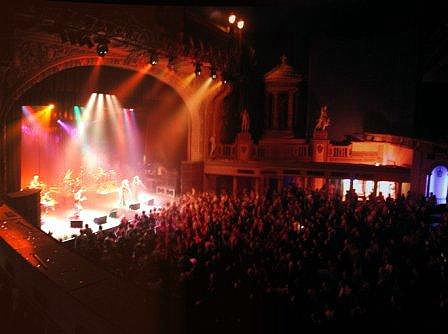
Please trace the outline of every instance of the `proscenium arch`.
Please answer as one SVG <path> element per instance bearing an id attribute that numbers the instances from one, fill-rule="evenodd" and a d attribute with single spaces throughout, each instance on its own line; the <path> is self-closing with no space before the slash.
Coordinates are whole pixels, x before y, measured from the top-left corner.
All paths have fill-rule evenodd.
<path id="1" fill-rule="evenodd" d="M 108 66 L 136 71 L 141 71 L 142 67 L 135 64 L 129 64 L 124 57 L 107 56 L 101 59 L 102 63 L 98 64 L 98 55 L 86 55 L 67 58 L 46 66 L 38 72 L 28 76 L 7 98 L 0 113 L 0 124 L 2 124 L 2 131 L 1 141 L 6 153 L 1 155 L 1 174 L 0 181 L 4 180 L 0 194 L 20 190 L 20 158 L 17 147 L 21 141 L 9 137 L 11 118 L 18 118 L 15 116 L 18 101 L 23 94 L 33 86 L 54 74 L 70 68 L 89 66 Z M 152 76 L 172 88 L 182 98 L 187 110 L 187 160 L 192 161 L 204 161 L 203 132 L 204 122 L 203 118 L 205 113 L 201 110 L 212 100 L 219 90 L 207 95 L 205 99 L 199 103 L 194 97 L 197 89 L 204 79 L 196 79 L 200 82 L 188 84 L 181 75 L 187 76 L 193 73 L 193 67 L 188 61 L 184 61 L 184 67 L 178 72 L 170 71 L 162 62 L 150 68 L 145 74 Z"/>

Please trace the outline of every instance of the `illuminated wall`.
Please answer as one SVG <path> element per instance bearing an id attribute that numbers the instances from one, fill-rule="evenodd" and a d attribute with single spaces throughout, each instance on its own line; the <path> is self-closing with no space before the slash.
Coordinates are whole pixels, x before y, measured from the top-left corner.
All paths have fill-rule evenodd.
<path id="1" fill-rule="evenodd" d="M 429 193 L 433 193 L 436 196 L 438 204 L 445 204 L 447 195 L 448 185 L 448 169 L 444 166 L 436 166 L 432 171 L 428 178 L 429 180 Z"/>

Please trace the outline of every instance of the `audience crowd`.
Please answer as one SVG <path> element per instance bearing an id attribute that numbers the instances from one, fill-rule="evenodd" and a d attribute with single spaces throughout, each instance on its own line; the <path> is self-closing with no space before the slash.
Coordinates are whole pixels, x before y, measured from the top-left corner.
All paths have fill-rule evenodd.
<path id="1" fill-rule="evenodd" d="M 218 328 L 243 329 L 249 332 L 266 333 L 296 331 L 305 325 L 320 326 L 347 324 L 375 324 L 425 321 L 431 323 L 444 321 L 448 308 L 447 260 L 448 254 L 448 214 L 434 215 L 435 205 L 433 198 L 427 199 L 409 194 L 396 199 L 371 196 L 359 201 L 355 192 L 348 192 L 345 201 L 322 190 L 314 191 L 293 187 L 285 187 L 281 193 L 271 192 L 261 195 L 246 191 L 238 196 L 189 193 L 162 209 L 136 215 L 132 221 L 123 220 L 117 229 L 94 234 L 87 228 L 75 240 L 75 249 L 88 258 L 119 275 L 125 280 L 180 301 L 190 328 L 209 329 Z"/>

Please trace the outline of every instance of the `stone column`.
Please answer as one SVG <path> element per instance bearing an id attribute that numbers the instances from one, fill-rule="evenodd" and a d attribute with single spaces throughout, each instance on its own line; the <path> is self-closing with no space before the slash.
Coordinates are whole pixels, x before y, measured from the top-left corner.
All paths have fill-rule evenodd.
<path id="1" fill-rule="evenodd" d="M 279 93 L 275 92 L 273 94 L 272 92 L 273 98 L 272 121 L 273 121 L 272 128 L 274 130 L 278 130 L 278 120 L 279 122 L 278 115 L 278 94 Z"/>
<path id="2" fill-rule="evenodd" d="M 7 119 L 6 138 L 6 149 L 6 189 L 8 193 L 18 191 L 20 190 L 21 176 L 21 127 L 20 116 L 17 110 L 11 110 L 9 115 Z"/>
<path id="3" fill-rule="evenodd" d="M 265 121 L 266 129 L 268 130 L 272 127 L 271 120 L 271 115 L 273 111 L 272 108 L 272 101 L 270 101 L 271 103 L 271 105 L 268 104 L 269 100 L 269 93 L 266 93 L 265 96 L 265 100 L 266 104 L 265 109 Z"/>
<path id="4" fill-rule="evenodd" d="M 232 191 L 233 195 L 236 196 L 238 191 L 238 183 L 237 176 L 233 176 Z"/>
<path id="5" fill-rule="evenodd" d="M 258 177 L 256 177 L 254 181 L 255 181 L 255 187 L 254 185 L 255 191 L 256 194 L 260 194 L 260 178 Z"/>
<path id="6" fill-rule="evenodd" d="M 2 154 L 0 154 L 0 198 L 2 198 L 6 193 L 6 160 L 7 156 L 6 151 L 7 153 L 6 144 L 6 125 L 2 118 L 0 113 L 0 152 L 2 152 Z"/>
<path id="7" fill-rule="evenodd" d="M 295 91 L 289 91 L 288 94 L 288 113 L 287 126 L 287 130 L 292 131 L 293 129 L 294 110 L 294 95 Z"/>
<path id="8" fill-rule="evenodd" d="M 277 179 L 277 191 L 279 192 L 283 189 L 284 183 L 284 181 L 283 177 L 281 177 Z"/>
<path id="9" fill-rule="evenodd" d="M 402 183 L 400 182 L 396 182 L 396 198 L 397 198 L 401 195 L 402 189 Z"/>

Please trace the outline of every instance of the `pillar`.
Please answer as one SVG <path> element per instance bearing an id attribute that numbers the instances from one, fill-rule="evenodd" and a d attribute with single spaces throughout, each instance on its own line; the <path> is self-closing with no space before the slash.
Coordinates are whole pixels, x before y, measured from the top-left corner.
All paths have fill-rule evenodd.
<path id="1" fill-rule="evenodd" d="M 284 181 L 283 177 L 279 178 L 277 180 L 277 191 L 279 192 L 283 189 Z"/>
<path id="2" fill-rule="evenodd" d="M 237 176 L 233 176 L 232 188 L 232 192 L 234 196 L 236 196 L 238 191 L 238 183 Z"/>
<path id="3" fill-rule="evenodd" d="M 350 178 L 350 190 L 353 190 L 353 178 Z"/>
<path id="4" fill-rule="evenodd" d="M 426 189 L 426 194 L 424 194 L 428 197 L 430 194 L 430 186 L 432 173 L 431 171 L 428 175 Z"/>
<path id="5" fill-rule="evenodd" d="M 260 179 L 261 178 L 257 177 L 255 179 L 255 192 L 256 194 L 260 194 L 261 193 L 260 188 Z"/>
<path id="6" fill-rule="evenodd" d="M 377 188 L 378 184 L 378 180 L 374 180 L 374 183 L 373 192 L 376 197 L 378 195 L 377 191 L 378 193 Z"/>
<path id="7" fill-rule="evenodd" d="M 273 94 L 273 107 L 272 114 L 273 112 L 272 122 L 273 120 L 272 129 L 274 130 L 278 130 L 278 116 L 279 116 L 277 111 L 278 107 L 277 105 L 278 101 L 278 93 L 276 92 L 274 93 Z"/>
<path id="8" fill-rule="evenodd" d="M 289 130 L 293 130 L 293 126 L 294 110 L 294 91 L 289 91 L 288 94 L 288 110 L 287 129 Z"/>
<path id="9" fill-rule="evenodd" d="M 11 192 L 20 191 L 21 181 L 21 128 L 20 115 L 16 110 L 12 110 L 7 118 L 6 137 L 5 144 L 6 142 L 6 191 Z"/>
<path id="10" fill-rule="evenodd" d="M 402 192 L 402 183 L 400 182 L 396 182 L 396 193 L 395 195 L 397 199 L 401 194 Z"/>

